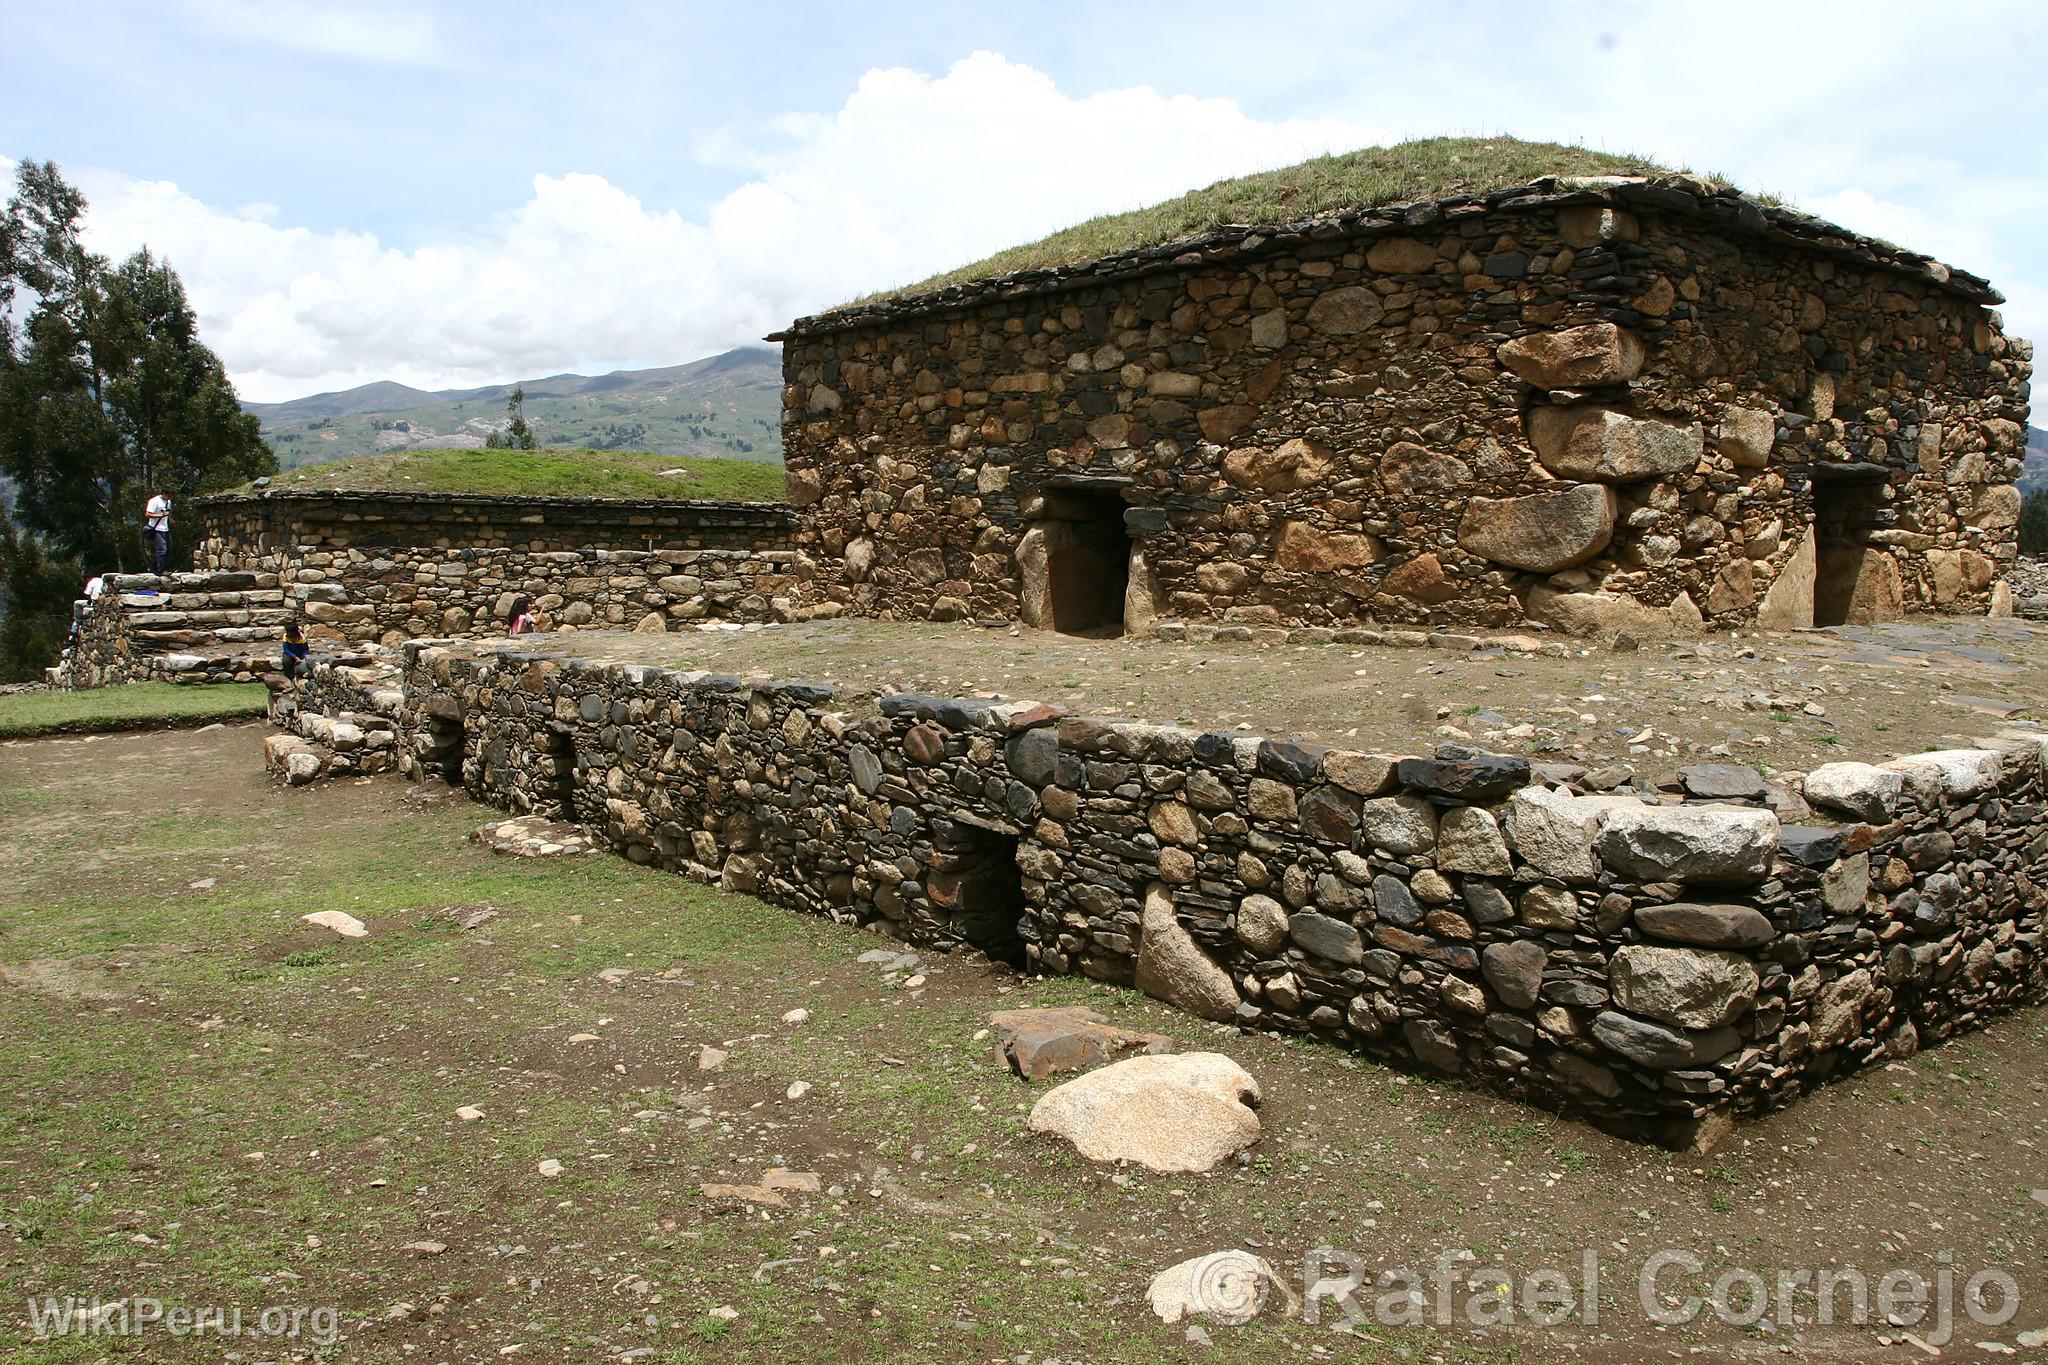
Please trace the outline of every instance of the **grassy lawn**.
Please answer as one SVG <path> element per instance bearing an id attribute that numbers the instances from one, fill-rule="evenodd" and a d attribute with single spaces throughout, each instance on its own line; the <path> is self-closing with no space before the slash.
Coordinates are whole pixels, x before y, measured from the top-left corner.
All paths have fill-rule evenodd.
<path id="1" fill-rule="evenodd" d="M 394 491 L 647 499 L 706 499 L 775 502 L 784 500 L 784 474 L 780 463 L 605 450 L 547 449 L 533 451 L 456 449 L 407 451 L 362 456 L 290 469 L 271 479 L 271 489 Z M 255 491 L 246 485 L 237 492 Z"/>
<path id="2" fill-rule="evenodd" d="M 1316 158 L 1291 167 L 1225 180 L 1155 205 L 1092 219 L 963 267 L 856 301 L 869 302 L 1027 269 L 1048 268 L 1153 245 L 1227 225 L 1253 225 L 1297 220 L 1328 212 L 1465 193 L 1482 193 L 1552 175 L 1646 174 L 1668 169 L 1641 157 L 1612 154 L 1582 147 L 1499 138 L 1430 138 Z"/>
<path id="3" fill-rule="evenodd" d="M 262 684 L 182 685 L 163 683 L 142 683 L 73 692 L 39 691 L 0 696 L 0 737 L 15 738 L 41 735 L 204 724 L 212 721 L 259 716 L 266 710 L 267 690 Z"/>
<path id="4" fill-rule="evenodd" d="M 1297 1284 L 1309 1248 L 1339 1246 L 1391 1267 L 1470 1247 L 1485 1264 L 1575 1266 L 1579 1248 L 1609 1249 L 1598 1328 L 1469 1330 L 1370 1324 L 1358 1336 L 1272 1316 L 1236 1329 L 1211 1323 L 1203 1361 L 1633 1361 L 1702 1352 L 1700 1359 L 1887 1359 L 1866 1329 L 1651 1329 L 1634 1310 L 1632 1255 L 1675 1244 L 1719 1265 L 1806 1265 L 1834 1255 L 1866 1264 L 2000 1264 L 2042 1293 L 2040 1211 L 2026 1193 L 2043 1135 L 2043 1021 L 2029 1013 L 1747 1129 L 1708 1162 L 1673 1158 L 1493 1098 L 1402 1076 L 1326 1048 L 1207 1025 L 1107 985 L 1022 979 L 968 958 L 925 957 L 919 985 L 856 960 L 873 937 L 602 856 L 542 862 L 495 857 L 464 841 L 490 811 L 381 777 L 278 790 L 264 779 L 252 729 L 12 745 L 0 760 L 0 1249 L 0 1357 L 15 1365 L 102 1361 L 556 1362 L 1157 1361 L 1191 1356 L 1184 1327 L 1159 1324 L 1143 1299 L 1151 1274 L 1190 1255 L 1249 1244 Z M 1024 1128 L 1033 1088 L 992 1064 L 982 1030 L 992 1009 L 1073 1001 L 1239 1060 L 1262 1082 L 1264 1137 L 1242 1164 L 1176 1177 L 1098 1167 Z M 27 1302 L 126 1295 L 187 1307 L 333 1309 L 338 1341 L 37 1337 Z M 705 1195 L 704 1183 L 750 1184 L 775 1165 L 817 1173 L 822 1189 L 763 1207 Z M 329 907 L 360 917 L 371 937 L 345 942 L 298 919 Z M 731 1054 L 716 1070 L 699 1069 L 707 1044 Z"/>

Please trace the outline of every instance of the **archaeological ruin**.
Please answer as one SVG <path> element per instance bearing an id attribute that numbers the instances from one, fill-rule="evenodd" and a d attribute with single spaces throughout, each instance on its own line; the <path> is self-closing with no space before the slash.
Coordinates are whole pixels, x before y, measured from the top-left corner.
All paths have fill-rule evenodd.
<path id="1" fill-rule="evenodd" d="M 808 601 L 868 616 L 1012 619 L 1070 633 L 1142 632 L 1160 618 L 1269 625 L 1420 623 L 1499 627 L 1536 621 L 1576 632 L 1863 623 L 1915 612 L 1986 612 L 2014 551 L 2031 350 L 2002 334 L 1988 283 L 1956 269 L 1690 176 L 1540 182 L 1496 192 L 1330 215 L 1289 226 L 1242 227 L 1065 267 L 1027 271 L 799 319 L 785 331 L 785 434 L 796 546 L 817 565 Z"/>
<path id="2" fill-rule="evenodd" d="M 1696 1146 L 1825 1082 L 1982 1023 L 2048 992 L 2048 742 L 2026 725 L 1935 752 L 1855 756 L 1766 782 L 1741 764 L 1709 765 L 1662 789 L 1456 745 L 1406 756 L 1236 731 L 1098 717 L 1047 700 L 884 694 L 695 671 L 666 631 L 851 616 L 1036 627 L 1072 635 L 1382 645 L 1557 657 L 1562 635 L 1637 636 L 1872 623 L 1913 613 L 2007 614 L 2031 350 L 2001 333 L 1990 285 L 1961 271 L 1689 176 L 1565 180 L 1229 230 L 1078 264 L 985 279 L 800 320 L 784 333 L 789 507 L 341 495 L 215 499 L 193 575 L 124 579 L 82 613 L 69 681 L 253 678 L 294 613 L 323 644 L 308 678 L 274 684 L 269 762 L 290 783 L 387 771 L 446 781 L 503 810 L 576 822 L 595 846 L 890 938 L 1134 986 L 1213 1022 L 1303 1035 L 1677 1146 Z M 491 643 L 515 594 L 533 594 L 558 628 L 641 633 L 601 657 L 570 635 Z"/>

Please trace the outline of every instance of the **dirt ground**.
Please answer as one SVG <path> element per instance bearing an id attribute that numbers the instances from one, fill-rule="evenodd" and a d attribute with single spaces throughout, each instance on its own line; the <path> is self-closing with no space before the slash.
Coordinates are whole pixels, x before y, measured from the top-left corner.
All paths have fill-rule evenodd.
<path id="1" fill-rule="evenodd" d="M 851 620 L 689 631 L 676 636 L 584 631 L 523 638 L 520 647 L 562 654 L 839 685 L 849 708 L 888 691 L 1055 700 L 1085 714 L 1311 739 L 1366 751 L 1421 753 L 1448 741 L 1589 766 L 1630 763 L 1649 775 L 1678 762 L 1730 757 L 1775 774 L 1847 757 L 1877 758 L 1953 745 L 2014 725 L 2032 727 L 2048 695 L 2048 625 L 2014 620 L 1955 619 L 1725 638 L 1620 651 L 1588 647 L 1565 659 L 1487 648 L 1476 652 L 1333 644 L 1179 643 L 1137 639 L 1087 640 L 1030 630 Z"/>
<path id="2" fill-rule="evenodd" d="M 1486 1096 L 1395 1073 L 1322 1046 L 1235 1033 L 1091 982 L 1027 980 L 963 955 L 894 968 L 857 961 L 874 938 L 602 856 L 549 861 L 494 857 L 464 839 L 495 813 L 389 777 L 277 790 L 262 775 L 258 725 L 219 730 L 0 744 L 0 1309 L 0 1359 L 32 1365 L 80 1361 L 988 1361 L 1038 1365 L 1175 1360 L 1515 1361 L 2048 1359 L 2028 1333 L 2048 1326 L 2048 1016 L 2038 1010 L 1837 1085 L 1691 1159 L 1637 1146 Z M 995 1066 L 980 1032 L 996 1008 L 1077 1002 L 1243 1063 L 1264 1087 L 1263 1137 L 1241 1163 L 1207 1175 L 1158 1176 L 1091 1165 L 1023 1124 L 1037 1088 Z M 1813 1324 L 1813 1296 L 1794 1289 L 1752 1325 L 1654 1323 L 1637 1298 L 1638 1272 L 1661 1249 L 1691 1256 L 1656 1281 L 1671 1301 L 1784 1268 L 2014 1277 L 2018 1314 L 1996 1326 Z M 1234 1246 L 1268 1257 L 1299 1296 L 1341 1248 L 1372 1272 L 1417 1271 L 1352 1326 L 1326 1297 L 1313 1322 L 1270 1308 L 1250 1324 L 1161 1325 L 1144 1302 L 1151 1275 L 1185 1258 Z M 331 1322 L 331 1338 L 172 1335 L 36 1337 L 34 1304 L 131 1296 L 244 1314 L 244 1325 Z M 1469 1326 L 1471 1295 L 1560 1268 L 1579 1305 L 1563 1325 Z M 763 1206 L 704 1193 L 705 1183 L 751 1184 L 774 1166 L 816 1173 L 819 1189 Z M 297 918 L 328 907 L 358 915 L 372 934 L 346 942 Z M 1403 655 L 1478 680 L 1497 664 Z M 704 1046 L 730 1054 L 716 1070 L 699 1069 Z"/>

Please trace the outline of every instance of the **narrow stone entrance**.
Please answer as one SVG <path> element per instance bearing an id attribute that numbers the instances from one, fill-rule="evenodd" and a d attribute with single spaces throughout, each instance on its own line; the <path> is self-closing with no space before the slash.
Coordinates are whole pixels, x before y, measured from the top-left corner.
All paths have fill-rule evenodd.
<path id="1" fill-rule="evenodd" d="M 1816 466 L 1813 487 L 1813 533 L 1815 540 L 1814 626 L 1865 624 L 1894 618 L 1900 613 L 1897 568 L 1888 555 L 1871 550 L 1870 533 L 1885 524 L 1883 492 L 1885 471 L 1877 465 Z"/>
<path id="2" fill-rule="evenodd" d="M 426 730 L 427 742 L 420 756 L 421 775 L 428 778 L 439 777 L 450 787 L 460 789 L 464 784 L 463 768 L 465 745 L 465 728 L 459 715 L 451 709 L 430 714 Z"/>
<path id="3" fill-rule="evenodd" d="M 1024 918 L 1027 910 L 1017 860 L 1019 837 L 1014 831 L 955 818 L 937 823 L 925 891 L 934 908 L 967 943 L 995 959 L 1020 968 L 1025 964 Z"/>
<path id="4" fill-rule="evenodd" d="M 1054 488 L 1044 492 L 1039 517 L 1030 523 L 1019 556 L 1022 579 L 1023 615 L 1026 624 L 1062 633 L 1093 638 L 1114 638 L 1124 633 L 1132 544 L 1124 519 L 1125 502 L 1118 491 L 1107 489 Z"/>
<path id="5" fill-rule="evenodd" d="M 575 802 L 575 777 L 577 760 L 572 734 L 565 729 L 549 731 L 548 750 L 551 762 L 547 800 L 560 820 L 575 823 L 579 820 Z"/>

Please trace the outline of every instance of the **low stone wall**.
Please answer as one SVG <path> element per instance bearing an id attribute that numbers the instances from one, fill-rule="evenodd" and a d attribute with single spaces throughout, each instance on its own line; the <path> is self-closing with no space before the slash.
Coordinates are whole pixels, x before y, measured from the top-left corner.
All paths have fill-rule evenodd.
<path id="1" fill-rule="evenodd" d="M 345 660 L 315 659 L 294 686 L 273 675 L 268 718 L 284 732 L 266 739 L 266 765 L 291 785 L 301 785 L 325 776 L 370 775 L 397 770 L 401 761 L 400 720 L 404 699 L 394 666 L 359 658 Z"/>
<path id="2" fill-rule="evenodd" d="M 426 637 L 501 635 L 515 596 L 529 595 L 551 628 L 602 627 L 654 630 L 699 620 L 762 621 L 790 619 L 789 591 L 809 573 L 809 562 L 790 548 L 791 512 L 768 504 L 347 493 L 272 493 L 215 497 L 199 503 L 196 560 L 207 568 L 268 574 L 303 618 L 310 639 L 360 644 Z"/>
<path id="3" fill-rule="evenodd" d="M 791 510 L 778 504 L 708 501 L 493 496 L 457 494 L 326 491 L 273 491 L 202 498 L 193 507 L 194 565 L 210 568 L 274 567 L 303 551 L 395 547 L 462 549 L 572 550 L 595 546 L 623 549 L 703 549 L 748 550 L 788 546 L 792 524 Z"/>
<path id="4" fill-rule="evenodd" d="M 64 686 L 77 689 L 150 681 L 185 683 L 255 682 L 277 665 L 282 626 L 290 614 L 275 573 L 183 573 L 166 575 L 108 575 L 100 598 L 73 603 L 73 637 L 54 676 Z"/>
<path id="5" fill-rule="evenodd" d="M 831 689 L 635 667 L 468 653 L 408 644 L 397 721 L 403 770 L 447 776 L 501 809 L 572 815 L 624 856 L 929 946 L 966 942 L 1041 971 L 1121 981 L 1208 1018 L 1311 1035 L 1392 1063 L 1450 1075 L 1632 1135 L 1694 1146 L 1833 1077 L 1912 1050 L 2040 995 L 2048 823 L 2039 737 L 1867 766 L 1835 763 L 1808 776 L 1805 796 L 1852 821 L 1837 827 L 1783 825 L 1769 808 L 1585 795 L 1535 774 L 1523 758 L 1459 753 L 1400 759 L 1257 738 L 1069 716 L 1056 706 L 896 696 L 865 717 L 835 712 Z M 345 691 L 317 693 L 323 705 L 371 710 Z"/>
<path id="6" fill-rule="evenodd" d="M 545 551 L 417 548 L 372 552 L 359 549 L 308 551 L 288 561 L 279 575 L 290 598 L 301 605 L 310 636 L 361 642 L 503 634 L 515 596 L 529 595 L 549 626 L 662 630 L 702 620 L 753 622 L 787 619 L 784 597 L 804 569 L 792 550 Z"/>

